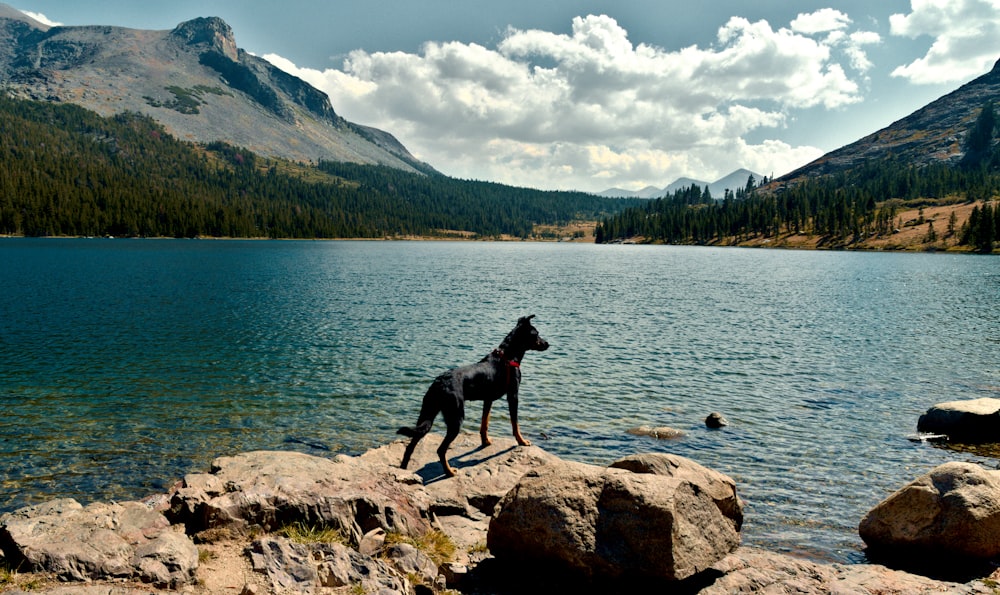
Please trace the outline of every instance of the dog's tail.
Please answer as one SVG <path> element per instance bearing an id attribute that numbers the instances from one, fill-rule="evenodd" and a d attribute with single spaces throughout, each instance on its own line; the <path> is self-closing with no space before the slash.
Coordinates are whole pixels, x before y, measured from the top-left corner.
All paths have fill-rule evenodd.
<path id="1" fill-rule="evenodd" d="M 412 438 L 420 436 L 421 437 L 427 434 L 430 430 L 433 421 L 423 421 L 414 427 L 402 427 L 397 430 L 397 434 Z"/>

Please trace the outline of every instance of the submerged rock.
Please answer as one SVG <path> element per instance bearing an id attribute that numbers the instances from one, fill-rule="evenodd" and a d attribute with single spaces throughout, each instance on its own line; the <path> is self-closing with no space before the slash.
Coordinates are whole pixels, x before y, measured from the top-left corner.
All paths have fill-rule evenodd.
<path id="1" fill-rule="evenodd" d="M 634 435 L 647 436 L 658 439 L 665 440 L 681 438 L 686 434 L 683 431 L 668 427 L 651 427 L 646 425 L 628 429 L 627 433 Z"/>

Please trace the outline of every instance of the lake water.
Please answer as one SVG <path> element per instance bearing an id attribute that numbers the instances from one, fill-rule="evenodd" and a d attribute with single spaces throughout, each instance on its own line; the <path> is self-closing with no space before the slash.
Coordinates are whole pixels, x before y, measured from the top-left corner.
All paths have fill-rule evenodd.
<path id="1" fill-rule="evenodd" d="M 998 462 L 910 441 L 919 415 L 936 402 L 1000 396 L 1000 260 L 994 257 L 532 243 L 338 242 L 4 239 L 0 249 L 0 512 L 63 495 L 83 501 L 136 499 L 166 489 L 187 472 L 205 470 L 214 457 L 252 449 L 293 449 L 320 455 L 355 454 L 394 439 L 397 427 L 413 424 L 428 381 L 447 368 L 476 361 L 498 344 L 520 315 L 537 314 L 536 325 L 552 347 L 546 353 L 529 353 L 522 368 L 521 426 L 528 439 L 566 459 L 605 464 L 627 454 L 646 451 L 678 453 L 732 476 L 745 503 L 744 543 L 826 560 L 856 562 L 864 559 L 856 524 L 876 503 L 907 482 L 946 460 L 974 460 L 995 469 Z M 687 432 L 680 440 L 659 441 L 626 433 L 638 425 L 669 426 Z M 718 410 L 732 423 L 719 431 L 705 429 L 703 419 Z M 494 411 L 493 434 L 509 435 L 505 405 Z M 479 410 L 473 405 L 465 429 L 476 430 Z"/>

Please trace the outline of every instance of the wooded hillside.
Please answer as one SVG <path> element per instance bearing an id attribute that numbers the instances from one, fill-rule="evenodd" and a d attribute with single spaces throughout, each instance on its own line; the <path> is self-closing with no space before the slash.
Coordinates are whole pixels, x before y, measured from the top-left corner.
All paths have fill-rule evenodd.
<path id="1" fill-rule="evenodd" d="M 595 220 L 637 203 L 572 192 L 548 192 L 404 172 L 393 168 L 324 162 L 315 167 L 260 157 L 251 152 L 221 143 L 198 145 L 176 140 L 149 117 L 128 113 L 106 118 L 79 107 L 0 97 L 0 234 L 37 236 L 216 237 L 320 238 L 376 238 L 390 236 L 444 236 L 457 232 L 478 237 L 510 236 L 529 237 L 535 224 L 563 224 L 576 219 Z"/>

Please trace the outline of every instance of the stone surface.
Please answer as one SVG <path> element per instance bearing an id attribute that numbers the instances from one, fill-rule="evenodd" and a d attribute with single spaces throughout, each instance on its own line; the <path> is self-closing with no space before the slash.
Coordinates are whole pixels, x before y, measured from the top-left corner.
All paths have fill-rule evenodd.
<path id="1" fill-rule="evenodd" d="M 646 453 L 628 456 L 612 463 L 609 467 L 625 469 L 634 473 L 645 473 L 671 477 L 689 482 L 699 487 L 714 503 L 724 517 L 732 521 L 736 531 L 741 531 L 743 519 L 743 504 L 737 494 L 735 481 L 726 475 L 703 466 L 690 459 L 676 455 L 664 453 Z"/>
<path id="2" fill-rule="evenodd" d="M 185 477 L 184 485 L 175 492 L 171 502 L 170 519 L 188 524 L 189 532 L 228 526 L 243 527 L 257 525 L 269 531 L 291 523 L 338 528 L 356 545 L 364 534 L 377 528 L 409 535 L 423 534 L 430 528 L 426 518 L 430 502 L 419 481 L 408 472 L 342 455 L 329 459 L 293 452 L 256 451 L 215 459 L 210 474 L 192 474 Z"/>
<path id="3" fill-rule="evenodd" d="M 117 504 L 96 503 L 85 507 L 71 499 L 60 499 L 43 504 L 24 508 L 0 517 L 0 545 L 6 558 L 15 567 L 24 564 L 33 569 L 51 573 L 63 580 L 79 581 L 110 578 L 138 579 L 165 587 L 175 587 L 193 582 L 198 562 L 197 547 L 184 535 L 173 531 L 163 514 L 137 502 Z"/>
<path id="4" fill-rule="evenodd" d="M 721 574 L 713 583 L 697 591 L 701 595 L 728 595 L 736 593 L 825 593 L 841 595 L 911 595 L 937 593 L 962 594 L 990 594 L 994 591 L 978 580 L 967 584 L 939 581 L 873 564 L 842 565 L 838 564 L 821 564 L 785 555 L 749 548 L 741 548 L 713 566 L 712 571 Z"/>
<path id="5" fill-rule="evenodd" d="M 693 517 L 713 518 L 737 538 L 743 511 L 731 479 L 681 457 L 663 454 L 629 456 L 606 468 L 563 462 L 535 447 L 518 448 L 511 439 L 495 439 L 495 445 L 480 450 L 477 435 L 462 435 L 455 453 L 459 477 L 442 480 L 434 451 L 441 437 L 431 435 L 415 473 L 396 470 L 405 442 L 393 443 L 359 457 L 301 461 L 299 454 L 235 457 L 248 467 L 236 475 L 228 462 L 209 474 L 192 474 L 183 490 L 201 489 L 202 496 L 173 502 L 202 504 L 224 495 L 280 493 L 251 505 L 224 508 L 225 514 L 248 514 L 198 536 L 210 555 L 197 568 L 195 582 L 162 587 L 195 595 L 290 593 L 423 593 L 448 586 L 464 593 L 518 594 L 564 592 L 597 593 L 665 592 L 706 594 L 757 593 L 919 594 L 924 593 L 993 594 L 996 576 L 962 583 L 931 579 L 873 564 L 824 564 L 745 547 L 716 554 Z M 163 497 L 138 503 L 82 505 L 72 500 L 59 500 L 0 516 L 0 539 L 9 562 L 16 553 L 14 534 L 33 538 L 80 535 L 80 526 L 90 527 L 86 543 L 68 538 L 64 545 L 77 557 L 52 555 L 50 559 L 78 571 L 58 574 L 63 581 L 86 576 L 89 566 L 113 569 L 75 584 L 53 583 L 53 575 L 23 571 L 4 592 L 55 595 L 136 595 L 150 592 L 149 578 L 197 558 L 197 551 L 178 526 L 168 527 L 159 512 Z M 384 546 L 385 527 L 366 532 L 369 556 L 351 546 L 334 543 L 299 544 L 273 534 L 250 539 L 265 510 L 294 513 L 295 523 L 315 518 L 322 504 L 342 503 L 351 483 L 357 491 L 376 491 L 351 502 L 392 502 L 413 497 L 410 506 L 459 539 L 459 558 L 436 569 L 427 556 L 409 546 Z M 498 546 L 496 559 L 484 551 L 487 502 L 514 487 L 513 495 L 531 482 L 560 502 L 554 507 L 532 505 L 522 513 L 558 540 L 592 544 L 576 556 L 590 567 L 559 573 L 549 557 L 532 566 Z M 996 472 L 951 463 L 932 472 L 919 490 L 937 490 L 942 506 L 991 511 Z M 669 550 L 663 539 L 672 533 L 687 543 L 675 557 L 682 568 L 671 577 L 645 572 L 599 578 L 592 570 L 608 570 L 599 555 L 629 559 L 624 568 L 655 567 Z M 992 537 L 990 515 L 973 515 L 983 527 L 953 528 L 974 543 Z M 395 519 L 403 506 L 373 506 L 362 518 Z M 383 481 L 395 484 L 393 497 L 378 493 Z M 96 562 L 80 553 L 108 555 L 113 562 Z M 286 506 L 277 504 L 291 497 L 309 504 Z M 127 543 L 127 557 L 107 543 Z M 499 517 L 511 511 L 504 496 Z M 313 466 L 311 475 L 290 471 Z M 702 550 L 700 563 L 688 550 Z M 117 571 L 128 557 L 128 570 Z M 275 509 L 259 507 L 266 499 Z M 633 537 L 614 537 L 616 531 Z"/>
<path id="6" fill-rule="evenodd" d="M 931 434 L 942 434 L 947 436 L 951 442 L 969 443 L 1000 442 L 1000 399 L 990 398 L 982 398 L 973 400 L 955 401 L 937 404 L 932 407 L 918 419 L 918 431 Z"/>
<path id="7" fill-rule="evenodd" d="M 951 462 L 939 466 L 905 486 L 880 503 L 863 518 L 859 526 L 859 534 L 874 553 L 921 554 L 930 556 L 926 563 L 933 564 L 935 559 L 945 564 L 957 557 L 984 559 L 1000 558 L 1000 471 L 987 471 L 975 463 Z"/>
<path id="8" fill-rule="evenodd" d="M 528 473 L 501 502 L 489 528 L 488 543 L 491 553 L 498 558 L 509 560 L 548 561 L 584 574 L 606 577 L 643 576 L 671 580 L 685 579 L 706 569 L 739 546 L 739 520 L 726 517 L 699 481 L 568 462 L 555 462 Z"/>
<path id="9" fill-rule="evenodd" d="M 662 440 L 678 439 L 684 437 L 685 433 L 680 430 L 668 427 L 653 427 L 645 425 L 628 429 L 626 432 L 633 435 L 646 436 Z"/>

